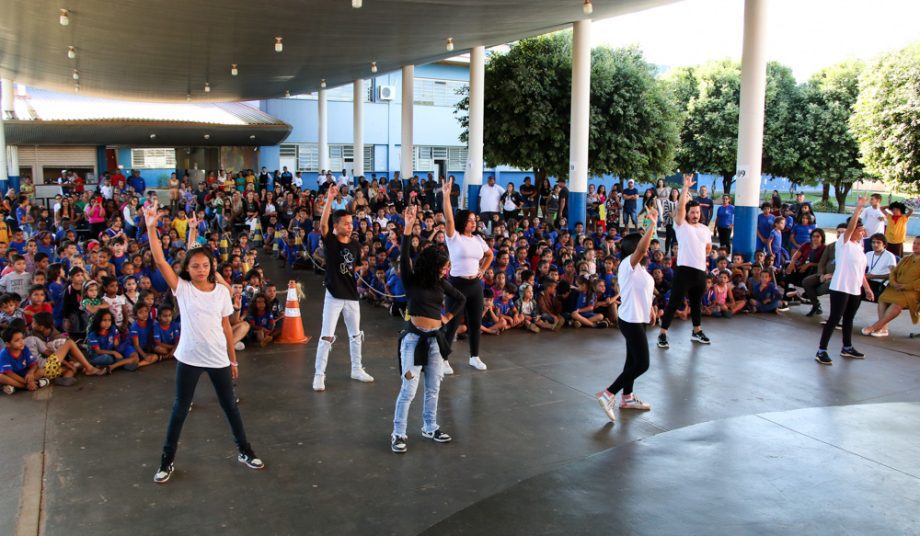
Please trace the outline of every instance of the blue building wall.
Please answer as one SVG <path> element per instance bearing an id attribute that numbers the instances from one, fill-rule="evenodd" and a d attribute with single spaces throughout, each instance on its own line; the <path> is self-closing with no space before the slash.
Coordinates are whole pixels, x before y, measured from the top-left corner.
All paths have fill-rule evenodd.
<path id="1" fill-rule="evenodd" d="M 148 188 L 164 188 L 168 187 L 168 180 L 171 174 L 177 171 L 174 169 L 164 168 L 162 169 L 142 169 L 140 174 L 144 178 Z M 126 177 L 130 176 L 132 160 L 130 147 L 119 147 L 116 152 L 119 165 L 124 166 L 123 173 Z M 99 170 L 105 170 L 103 165 Z"/>

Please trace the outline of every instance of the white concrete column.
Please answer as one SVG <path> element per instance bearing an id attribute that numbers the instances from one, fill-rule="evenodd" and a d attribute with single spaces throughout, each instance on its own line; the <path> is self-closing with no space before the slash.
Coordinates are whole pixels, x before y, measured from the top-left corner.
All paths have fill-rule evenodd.
<path id="1" fill-rule="evenodd" d="M 8 148 L 8 176 L 19 176 L 19 165 L 18 146 L 10 145 Z"/>
<path id="2" fill-rule="evenodd" d="M 574 229 L 576 223 L 580 222 L 584 224 L 586 220 L 586 197 L 588 173 L 588 157 L 590 105 L 591 55 L 591 19 L 574 22 L 570 135 L 569 191 L 567 212 L 569 229 Z"/>
<path id="3" fill-rule="evenodd" d="M 0 114 L 5 118 L 11 117 L 14 109 L 14 85 L 11 79 L 3 78 L 5 79 L 0 79 Z"/>
<path id="4" fill-rule="evenodd" d="M 401 138 L 400 171 L 401 179 L 405 185 L 414 174 L 413 165 L 413 122 L 414 100 L 414 66 L 410 65 L 402 67 L 402 97 L 401 120 Z"/>
<path id="5" fill-rule="evenodd" d="M 354 170 L 353 175 L 355 186 L 358 182 L 358 177 L 364 176 L 364 145 L 363 112 L 364 84 L 363 80 L 359 79 L 354 81 L 353 101 L 353 155 Z"/>
<path id="6" fill-rule="evenodd" d="M 470 59 L 470 90 L 468 136 L 468 157 L 464 181 L 466 187 L 462 189 L 467 197 L 467 205 L 470 210 L 478 211 L 479 193 L 482 183 L 483 172 L 484 122 L 484 101 L 485 49 L 484 45 L 471 48 Z"/>
<path id="7" fill-rule="evenodd" d="M 736 188 L 736 206 L 733 250 L 749 258 L 755 250 L 756 222 L 760 198 L 766 81 L 767 75 L 766 62 L 766 32 L 767 0 L 746 0 L 745 4 L 738 143 L 737 147 Z"/>
<path id="8" fill-rule="evenodd" d="M 329 171 L 329 157 L 328 136 L 327 113 L 327 97 L 325 88 L 320 88 L 318 94 L 318 98 L 317 102 L 318 108 L 318 140 L 319 162 L 319 169 Z"/>
<path id="9" fill-rule="evenodd" d="M 8 171 L 7 150 L 6 146 L 4 125 L 5 121 L 3 114 L 0 114 L 0 180 L 5 184 L 8 180 Z"/>

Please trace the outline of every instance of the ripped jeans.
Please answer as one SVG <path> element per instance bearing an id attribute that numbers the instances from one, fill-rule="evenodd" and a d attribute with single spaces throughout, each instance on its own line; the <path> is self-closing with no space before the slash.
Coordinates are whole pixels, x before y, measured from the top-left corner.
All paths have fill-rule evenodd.
<path id="1" fill-rule="evenodd" d="M 415 351 L 420 336 L 410 333 L 403 338 L 400 350 L 400 354 L 402 373 L 402 384 L 395 406 L 393 434 L 402 437 L 406 437 L 407 424 L 409 409 L 417 391 L 420 375 L 424 373 L 425 379 L 425 384 L 423 408 L 423 423 L 422 432 L 435 432 L 439 427 L 437 423 L 437 408 L 440 384 L 443 377 L 442 366 L 443 361 L 437 343 L 432 340 L 429 350 L 428 360 L 425 367 L 414 365 L 414 357 Z"/>
<path id="2" fill-rule="evenodd" d="M 339 299 L 334 297 L 326 290 L 323 311 L 321 337 L 318 343 L 315 367 L 315 374 L 324 375 L 326 370 L 330 351 L 335 340 L 335 331 L 340 315 L 343 316 L 349 337 L 349 345 L 352 370 L 362 369 L 362 344 L 364 335 L 360 328 L 360 301 Z M 331 337 L 332 341 L 324 340 Z"/>

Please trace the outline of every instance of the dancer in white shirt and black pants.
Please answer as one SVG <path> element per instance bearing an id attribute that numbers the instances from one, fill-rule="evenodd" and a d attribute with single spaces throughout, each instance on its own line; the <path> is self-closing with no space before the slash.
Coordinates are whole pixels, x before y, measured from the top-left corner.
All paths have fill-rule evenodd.
<path id="1" fill-rule="evenodd" d="M 151 251 L 155 262 L 175 297 L 179 308 L 182 334 L 174 354 L 176 361 L 176 393 L 159 468 L 154 477 L 156 483 L 166 483 L 174 471 L 174 460 L 183 424 L 188 414 L 198 380 L 203 373 L 208 375 L 215 389 L 219 403 L 229 422 L 239 451 L 238 461 L 254 469 L 262 469 L 265 465 L 254 453 L 246 437 L 232 385 L 238 377 L 238 367 L 229 318 L 234 311 L 228 287 L 218 284 L 215 258 L 208 248 L 191 248 L 184 260 L 180 274 L 176 274 L 165 257 L 157 232 L 158 204 L 154 201 L 145 207 L 143 212 Z"/>
<path id="2" fill-rule="evenodd" d="M 677 267 L 673 279 L 673 285 L 668 303 L 663 316 L 657 344 L 659 348 L 669 348 L 667 333 L 677 309 L 682 307 L 684 299 L 688 298 L 693 326 L 691 341 L 703 344 L 710 344 L 710 340 L 703 332 L 701 326 L 701 300 L 706 288 L 707 270 L 707 257 L 712 248 L 711 233 L 708 227 L 700 222 L 701 209 L 698 203 L 689 199 L 689 188 L 695 184 L 692 173 L 684 175 L 684 182 L 674 220 L 674 229 L 678 244 Z"/>
<path id="3" fill-rule="evenodd" d="M 596 395 L 599 404 L 611 422 L 615 422 L 616 393 L 622 391 L 620 409 L 650 410 L 651 406 L 638 398 L 633 391 L 634 381 L 649 368 L 649 349 L 645 326 L 652 321 L 652 307 L 654 288 L 654 280 L 645 267 L 647 263 L 647 252 L 652 239 L 656 235 L 658 211 L 651 208 L 646 214 L 651 223 L 643 235 L 633 233 L 623 238 L 620 244 L 620 249 L 623 257 L 618 270 L 617 279 L 620 289 L 621 304 L 618 310 L 618 326 L 626 341 L 626 360 L 622 372 L 610 386 Z"/>
<path id="4" fill-rule="evenodd" d="M 865 198 L 860 197 L 857 202 L 857 206 L 849 219 L 846 231 L 835 246 L 836 262 L 830 286 L 830 314 L 824 326 L 815 360 L 822 365 L 833 365 L 827 351 L 828 344 L 835 328 L 842 319 L 842 330 L 843 346 L 839 356 L 863 360 L 865 355 L 854 348 L 852 344 L 852 332 L 853 320 L 862 300 L 862 290 L 871 302 L 875 297 L 866 275 L 867 258 L 863 250 L 863 239 L 866 232 L 859 217 L 865 204 Z"/>
<path id="5" fill-rule="evenodd" d="M 456 225 L 449 194 L 453 185 L 452 176 L 444 184 L 442 189 L 444 193 L 443 212 L 446 222 L 446 243 L 451 260 L 450 284 L 465 297 L 465 313 L 470 349 L 469 366 L 482 371 L 488 369 L 479 356 L 480 331 L 484 304 L 482 277 L 485 270 L 491 265 L 494 255 L 491 249 L 479 235 L 475 233 L 476 227 L 475 215 L 467 210 L 457 210 Z M 449 322 L 445 334 L 448 344 L 452 345 L 454 337 L 459 326 L 460 314 Z M 445 374 L 453 374 L 453 370 L 445 359 L 443 370 Z M 446 299 L 448 310 L 453 307 L 452 299 L 449 294 Z"/>

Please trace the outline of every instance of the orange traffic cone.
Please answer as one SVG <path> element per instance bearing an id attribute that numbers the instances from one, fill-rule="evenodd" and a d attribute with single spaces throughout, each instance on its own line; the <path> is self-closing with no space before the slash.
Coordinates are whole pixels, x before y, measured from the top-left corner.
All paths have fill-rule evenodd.
<path id="1" fill-rule="evenodd" d="M 302 322 L 295 280 L 290 280 L 287 293 L 285 311 L 281 335 L 274 342 L 285 344 L 303 344 L 309 342 L 310 337 L 304 335 L 304 331 Z"/>

